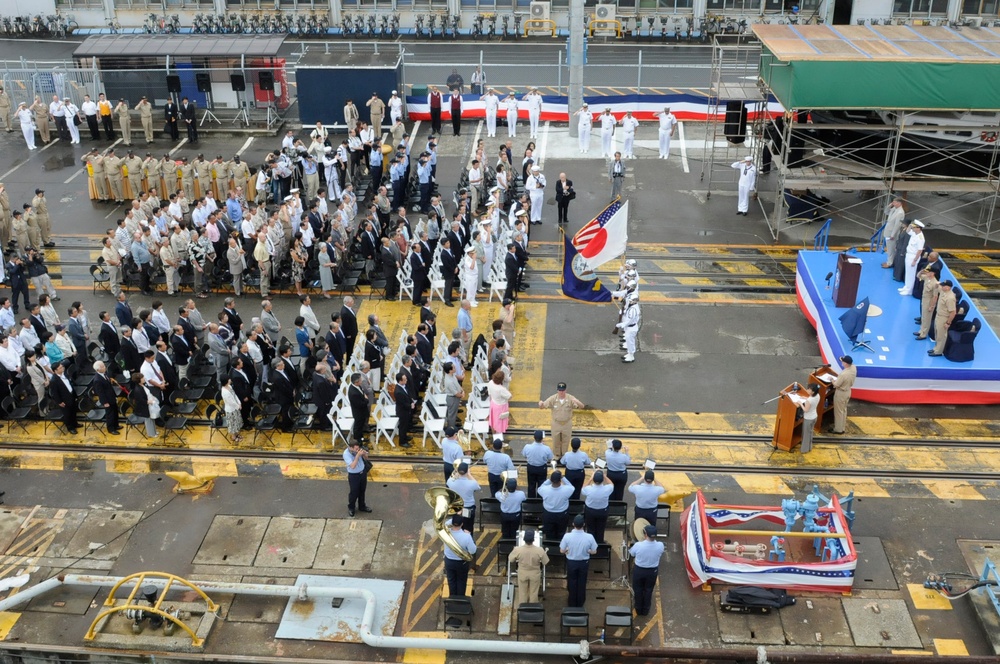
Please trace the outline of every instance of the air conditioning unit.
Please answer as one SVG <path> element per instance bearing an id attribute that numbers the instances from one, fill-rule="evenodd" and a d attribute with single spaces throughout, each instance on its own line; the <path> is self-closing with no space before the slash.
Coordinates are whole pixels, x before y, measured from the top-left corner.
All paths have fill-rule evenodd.
<path id="1" fill-rule="evenodd" d="M 550 20 L 550 2 L 540 1 L 534 1 L 530 3 L 530 19 L 535 20 Z"/>
<path id="2" fill-rule="evenodd" d="M 616 5 L 608 4 L 598 4 L 595 9 L 595 20 L 600 21 L 612 21 L 616 20 Z"/>
<path id="3" fill-rule="evenodd" d="M 965 25 L 969 27 L 976 28 L 980 28 L 982 25 L 982 17 L 969 17 L 965 19 Z"/>

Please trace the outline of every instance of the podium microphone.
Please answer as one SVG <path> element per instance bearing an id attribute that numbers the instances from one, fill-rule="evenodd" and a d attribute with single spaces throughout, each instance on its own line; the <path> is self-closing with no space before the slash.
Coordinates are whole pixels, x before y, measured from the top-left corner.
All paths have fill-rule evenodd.
<path id="1" fill-rule="evenodd" d="M 826 282 L 826 289 L 831 289 L 830 282 L 835 272 L 831 271 L 829 271 L 825 278 Z"/>

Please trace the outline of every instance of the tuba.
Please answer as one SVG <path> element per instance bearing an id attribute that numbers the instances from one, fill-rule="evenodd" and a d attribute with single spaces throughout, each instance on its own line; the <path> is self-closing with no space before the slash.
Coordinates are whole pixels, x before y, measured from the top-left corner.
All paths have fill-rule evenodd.
<path id="1" fill-rule="evenodd" d="M 433 487 L 425 490 L 425 500 L 433 510 L 433 518 L 435 531 L 439 539 L 450 549 L 465 561 L 472 561 L 472 555 L 459 545 L 445 523 L 449 515 L 461 514 L 464 504 L 462 497 L 456 492 L 444 487 Z"/>

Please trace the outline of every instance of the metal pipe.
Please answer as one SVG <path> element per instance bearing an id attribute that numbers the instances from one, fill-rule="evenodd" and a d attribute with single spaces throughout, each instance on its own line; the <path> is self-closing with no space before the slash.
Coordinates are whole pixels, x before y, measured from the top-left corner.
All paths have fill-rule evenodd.
<path id="1" fill-rule="evenodd" d="M 489 640 L 404 637 L 375 634 L 371 631 L 374 623 L 377 598 L 372 591 L 360 588 L 311 587 L 284 585 L 251 584 L 216 582 L 197 582 L 198 587 L 206 593 L 241 594 L 282 597 L 298 599 L 302 593 L 312 597 L 364 599 L 366 603 L 359 634 L 367 645 L 380 648 L 411 649 L 428 649 L 496 653 L 497 642 Z M 63 585 L 97 587 L 111 587 L 122 581 L 123 577 L 69 574 L 51 578 L 0 602 L 0 611 L 8 611 L 44 593 Z M 575 656 L 585 658 L 589 657 L 589 643 L 584 640 L 577 643 L 515 642 L 504 642 L 504 652 L 520 654 L 555 655 Z M 168 579 L 143 579 L 143 585 L 151 584 L 161 589 L 168 583 Z"/>
<path id="2" fill-rule="evenodd" d="M 861 652 L 846 653 L 786 652 L 779 650 L 767 650 L 762 646 L 756 649 L 740 648 L 711 648 L 705 649 L 631 646 L 612 646 L 597 643 L 590 645 L 590 654 L 595 657 L 639 657 L 647 659 L 683 659 L 748 662 L 766 661 L 774 664 L 904 664 L 996 664 L 996 656 L 939 656 L 928 654 L 872 654 Z"/>

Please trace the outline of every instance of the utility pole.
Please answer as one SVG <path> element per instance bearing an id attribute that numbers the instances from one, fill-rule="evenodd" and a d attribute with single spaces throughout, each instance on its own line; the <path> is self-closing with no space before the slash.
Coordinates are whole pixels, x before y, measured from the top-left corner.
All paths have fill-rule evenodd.
<path id="1" fill-rule="evenodd" d="M 582 106 L 583 100 L 584 37 L 585 33 L 584 16 L 585 9 L 583 0 L 570 0 L 569 27 L 570 31 L 568 60 L 569 70 L 568 104 L 569 122 L 569 133 L 571 137 L 578 137 L 578 127 L 573 118 L 573 113 Z"/>

